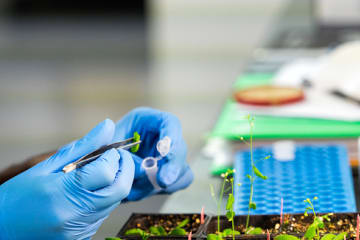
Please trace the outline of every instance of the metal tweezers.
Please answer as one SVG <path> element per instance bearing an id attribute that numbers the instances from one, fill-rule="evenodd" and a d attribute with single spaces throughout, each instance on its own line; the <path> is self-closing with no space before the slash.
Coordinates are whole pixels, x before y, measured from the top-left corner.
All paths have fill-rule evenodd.
<path id="1" fill-rule="evenodd" d="M 65 166 L 62 170 L 65 174 L 66 173 L 70 172 L 77 168 L 79 168 L 95 160 L 99 157 L 105 152 L 113 148 L 118 149 L 124 149 L 126 150 L 141 143 L 141 140 L 134 142 L 134 137 L 128 139 L 108 145 L 102 147 L 82 157 L 76 161 Z"/>

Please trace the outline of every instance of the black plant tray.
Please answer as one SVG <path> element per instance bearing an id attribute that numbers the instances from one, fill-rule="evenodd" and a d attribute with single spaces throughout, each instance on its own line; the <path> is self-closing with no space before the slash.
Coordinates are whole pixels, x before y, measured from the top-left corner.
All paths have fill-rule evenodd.
<path id="1" fill-rule="evenodd" d="M 280 228 L 280 215 L 250 215 L 249 226 L 259 227 L 265 230 L 269 230 L 271 238 L 272 239 L 276 236 L 282 234 L 287 234 L 295 236 L 302 238 L 306 230 L 304 226 L 304 231 L 295 231 L 291 228 L 291 224 L 298 224 L 302 226 L 309 224 L 313 221 L 313 215 L 309 214 L 306 218 L 303 214 L 285 214 L 284 217 L 284 222 L 288 221 L 290 224 L 285 224 Z M 356 221 L 357 213 L 337 213 L 330 216 L 330 224 L 337 225 L 337 229 L 341 231 L 347 231 L 348 235 L 347 239 L 355 239 Z M 216 233 L 217 229 L 217 217 L 215 216 L 210 220 L 203 233 L 204 236 L 207 236 L 207 234 Z M 266 234 L 256 235 L 248 235 L 242 234 L 235 236 L 235 239 L 263 240 L 268 238 Z M 239 226 L 245 226 L 247 216 L 239 215 L 240 216 L 235 216 L 234 221 L 236 227 L 239 228 Z M 231 222 L 229 222 L 225 216 L 220 216 L 220 230 L 222 231 L 227 228 L 231 228 Z M 328 233 L 334 232 L 334 230 L 326 227 L 325 232 Z M 227 237 L 223 239 L 232 239 L 232 237 Z M 348 228 L 352 228 L 353 230 L 349 232 Z M 277 230 L 275 227 L 277 224 L 279 227 Z M 319 217 L 325 214 L 318 214 Z M 341 226 L 337 224 L 341 222 Z M 235 230 L 241 230 L 240 228 Z"/>
<path id="2" fill-rule="evenodd" d="M 170 221 L 176 225 L 178 223 L 187 218 L 191 219 L 188 224 L 185 228 L 187 232 L 192 231 L 192 239 L 205 239 L 202 233 L 205 231 L 204 228 L 209 222 L 211 218 L 205 215 L 205 224 L 201 225 L 199 221 L 200 221 L 200 214 L 193 214 L 189 213 L 183 214 L 165 214 L 143 213 L 133 213 L 119 232 L 116 236 L 122 239 L 136 240 L 143 239 L 139 236 L 125 236 L 126 231 L 132 228 L 140 228 L 144 230 L 155 224 L 159 224 L 163 226 L 167 230 L 165 225 L 171 225 L 171 223 L 168 224 L 165 222 Z M 147 239 L 188 239 L 188 236 L 151 236 Z"/>
<path id="3" fill-rule="evenodd" d="M 144 230 L 149 228 L 151 225 L 159 223 L 162 225 L 167 221 L 171 221 L 178 222 L 187 218 L 191 219 L 188 226 L 187 225 L 186 231 L 193 231 L 192 239 L 206 239 L 207 235 L 212 233 L 216 233 L 217 229 L 217 216 L 206 216 L 205 220 L 205 224 L 201 225 L 196 223 L 196 218 L 200 219 L 200 214 L 155 214 L 135 213 L 134 212 L 116 236 L 122 239 L 137 240 L 143 239 L 139 236 L 124 236 L 125 232 L 129 229 L 138 227 Z M 303 231 L 294 231 L 291 227 L 292 223 L 304 226 L 311 223 L 313 219 L 313 215 L 311 214 L 305 218 L 303 214 L 290 214 L 284 215 L 284 222 L 289 221 L 288 225 L 284 224 L 281 228 L 274 228 L 278 224 L 279 227 L 280 215 L 251 215 L 250 217 L 249 226 L 259 227 L 265 230 L 268 229 L 270 233 L 271 239 L 280 234 L 288 234 L 302 238 L 305 232 L 305 226 Z M 338 213 L 332 215 L 330 218 L 333 225 L 338 225 L 340 231 L 348 231 L 348 237 L 345 239 L 355 239 L 356 221 L 357 213 Z M 235 239 L 247 240 L 267 240 L 267 234 L 255 235 L 248 235 L 243 234 L 235 236 Z M 243 215 L 239 215 L 234 218 L 236 229 L 242 231 L 241 226 L 245 226 L 247 216 Z M 227 228 L 231 228 L 231 222 L 228 221 L 225 216 L 220 216 L 220 225 L 221 231 Z M 188 239 L 188 236 L 152 236 L 148 239 Z M 326 233 L 333 232 L 332 229 L 326 229 Z M 351 231 L 348 230 L 349 226 L 353 227 Z M 227 237 L 223 239 L 232 239 L 232 237 Z M 337 224 L 343 221 L 341 225 Z M 162 218 L 163 222 L 160 222 Z M 319 214 L 320 216 L 324 214 Z"/>

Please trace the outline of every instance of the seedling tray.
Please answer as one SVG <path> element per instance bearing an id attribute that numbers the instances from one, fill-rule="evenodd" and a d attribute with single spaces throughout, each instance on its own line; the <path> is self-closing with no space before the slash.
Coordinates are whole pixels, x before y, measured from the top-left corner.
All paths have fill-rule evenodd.
<path id="1" fill-rule="evenodd" d="M 283 216 L 284 222 L 280 227 L 280 215 L 258 215 L 250 216 L 249 226 L 258 227 L 262 228 L 264 230 L 269 230 L 271 239 L 280 234 L 289 234 L 300 238 L 304 236 L 306 229 L 313 219 L 313 215 L 309 214 L 306 218 L 303 214 L 286 214 Z M 170 219 L 175 219 L 175 221 L 180 221 L 189 218 L 191 219 L 189 223 L 192 226 L 196 220 L 200 218 L 200 214 L 153 214 L 133 213 L 119 232 L 117 236 L 122 239 L 131 239 L 138 240 L 143 239 L 139 236 L 124 236 L 126 230 L 136 227 L 143 226 L 145 230 L 154 222 L 162 220 L 166 221 Z M 325 229 L 320 232 L 321 235 L 328 233 L 336 233 L 344 231 L 348 231 L 348 235 L 346 239 L 355 239 L 356 229 L 356 219 L 357 213 L 337 213 L 330 216 L 331 221 L 324 224 L 326 225 Z M 216 233 L 217 229 L 217 216 L 206 216 L 204 225 L 194 225 L 192 239 L 206 239 L 208 234 Z M 240 235 L 236 235 L 234 239 L 249 240 L 263 240 L 267 239 L 267 234 L 253 235 L 247 235 L 243 234 L 247 216 L 245 215 L 240 215 L 234 217 L 235 229 L 243 233 Z M 231 228 L 231 224 L 225 216 L 220 216 L 220 225 L 221 231 L 227 228 Z M 148 239 L 188 239 L 188 236 L 164 236 L 160 237 L 152 236 Z M 300 231 L 295 231 L 294 226 L 300 229 Z M 223 239 L 232 239 L 232 237 L 227 237 Z M 324 214 L 317 214 L 320 216 Z"/>
<path id="2" fill-rule="evenodd" d="M 288 214 L 284 216 L 284 224 L 280 227 L 280 215 L 258 215 L 250 216 L 249 226 L 258 227 L 262 228 L 264 230 L 268 230 L 272 239 L 276 236 L 282 234 L 289 234 L 301 238 L 304 236 L 307 226 L 311 224 L 313 220 L 313 215 L 309 214 L 306 218 L 303 214 Z M 356 229 L 356 219 L 357 213 L 337 213 L 330 216 L 331 221 L 326 223 L 325 224 L 326 228 L 319 233 L 323 235 L 326 233 L 339 233 L 343 231 L 347 231 L 348 235 L 346 239 L 355 239 Z M 266 234 L 256 235 L 247 235 L 243 234 L 247 216 L 245 215 L 241 215 L 234 218 L 235 226 L 235 230 L 241 231 L 242 235 L 236 235 L 235 239 L 263 240 L 268 238 Z M 203 236 L 207 236 L 207 234 L 216 233 L 217 229 L 217 217 L 212 217 L 205 229 Z M 231 228 L 231 224 L 225 216 L 221 216 L 220 221 L 221 231 L 227 228 Z M 290 227 L 295 224 L 299 224 L 300 228 L 304 228 L 300 231 L 294 231 L 294 227 Z M 223 239 L 232 239 L 232 237 L 227 237 Z M 335 225 L 336 229 L 331 227 Z M 325 214 L 319 214 L 320 216 Z"/>
<path id="3" fill-rule="evenodd" d="M 200 222 L 200 214 L 165 214 L 143 213 L 133 213 L 121 229 L 117 235 L 120 239 L 139 240 L 143 239 L 139 236 L 131 235 L 125 236 L 125 232 L 130 229 L 135 228 L 140 228 L 146 230 L 151 226 L 155 225 L 159 225 L 164 226 L 165 230 L 169 230 L 170 226 L 174 226 L 187 218 L 191 219 L 188 223 L 185 228 L 187 232 L 192 231 L 192 238 L 195 239 L 201 238 L 204 231 L 204 226 L 208 224 L 211 218 L 205 215 L 205 224 L 201 225 Z M 147 239 L 188 239 L 188 236 L 151 236 Z"/>
<path id="4" fill-rule="evenodd" d="M 256 180 L 254 183 L 254 196 L 253 200 L 258 206 L 256 210 L 250 211 L 254 214 L 280 214 L 281 204 L 281 198 L 283 198 L 283 213 L 302 213 L 306 207 L 304 201 L 307 198 L 313 199 L 315 197 L 319 198 L 314 203 L 315 210 L 320 213 L 335 212 L 333 213 L 346 212 L 356 212 L 356 206 L 352 176 L 346 146 L 337 144 L 299 144 L 296 145 L 295 158 L 291 161 L 280 161 L 275 158 L 272 151 L 272 146 L 254 148 L 253 155 L 257 167 L 264 175 L 268 176 L 268 180 Z M 241 183 L 241 186 L 235 186 L 235 199 L 234 210 L 237 215 L 247 214 L 250 189 L 250 182 L 246 175 L 251 173 L 250 151 L 241 151 L 236 154 L 235 171 L 235 183 Z M 269 155 L 270 159 L 262 160 Z"/>

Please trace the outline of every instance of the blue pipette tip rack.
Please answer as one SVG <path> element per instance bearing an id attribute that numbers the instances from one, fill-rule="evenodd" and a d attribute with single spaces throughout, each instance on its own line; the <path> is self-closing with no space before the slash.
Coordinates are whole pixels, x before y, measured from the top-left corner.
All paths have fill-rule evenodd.
<path id="1" fill-rule="evenodd" d="M 314 207 L 316 212 L 323 213 L 356 212 L 356 207 L 352 174 L 350 166 L 346 146 L 338 144 L 315 144 L 307 145 L 297 144 L 295 150 L 295 158 L 291 161 L 279 161 L 273 157 L 271 145 L 252 149 L 255 165 L 264 175 L 268 176 L 267 180 L 256 178 L 254 184 L 254 191 L 253 200 L 257 205 L 256 210 L 251 210 L 251 214 L 279 214 L 281 206 L 281 198 L 283 198 L 283 213 L 303 213 L 307 205 L 304 201 L 307 198 L 312 199 L 317 196 L 319 198 L 313 201 Z M 246 151 L 241 151 L 236 154 L 235 167 L 235 197 L 234 210 L 237 215 L 247 215 L 250 191 L 250 181 L 245 174 L 251 174 L 251 169 L 250 150 Z M 270 159 L 263 159 L 269 155 Z M 241 183 L 241 186 L 237 186 L 236 183 Z"/>

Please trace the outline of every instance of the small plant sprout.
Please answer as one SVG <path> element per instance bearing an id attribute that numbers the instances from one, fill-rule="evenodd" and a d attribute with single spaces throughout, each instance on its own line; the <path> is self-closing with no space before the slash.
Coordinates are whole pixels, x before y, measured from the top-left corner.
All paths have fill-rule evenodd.
<path id="1" fill-rule="evenodd" d="M 146 240 L 147 239 L 151 236 L 165 236 L 169 235 L 178 236 L 184 236 L 188 235 L 185 229 L 183 228 L 190 222 L 189 218 L 186 218 L 171 230 L 168 232 L 161 226 L 150 226 L 148 230 L 148 232 L 143 230 L 139 228 L 133 228 L 126 231 L 124 235 L 129 236 L 134 235 L 141 236 L 142 240 Z"/>
<path id="2" fill-rule="evenodd" d="M 251 170 L 251 175 L 247 174 L 246 176 L 249 178 L 250 182 L 250 192 L 248 208 L 248 212 L 246 222 L 246 229 L 250 228 L 249 227 L 250 213 L 251 209 L 255 210 L 256 208 L 256 204 L 253 200 L 254 185 L 255 177 L 262 178 L 260 179 L 266 180 L 268 176 L 263 175 L 255 165 L 253 155 L 253 137 L 254 119 L 252 116 L 248 115 L 246 118 L 248 119 L 250 130 L 250 156 L 252 171 Z M 265 160 L 269 158 L 271 156 L 268 156 L 264 158 Z"/>
<path id="3" fill-rule="evenodd" d="M 231 187 L 231 193 L 229 194 L 226 206 L 226 216 L 229 221 L 231 221 L 232 225 L 232 234 L 233 240 L 235 239 L 235 232 L 234 219 L 235 213 L 233 210 L 233 205 L 235 200 L 234 197 L 234 179 L 232 176 L 229 181 L 230 181 Z M 234 169 L 233 171 L 235 171 Z"/>
<path id="4" fill-rule="evenodd" d="M 200 220 L 200 224 L 204 224 L 205 220 L 204 214 L 205 216 L 204 211 L 204 207 L 203 205 L 201 209 Z"/>
<path id="5" fill-rule="evenodd" d="M 222 179 L 223 177 L 223 182 L 222 182 L 220 194 L 218 199 L 216 198 L 214 189 L 213 185 L 210 184 L 210 189 L 211 195 L 215 201 L 215 202 L 217 206 L 217 233 L 221 235 L 220 222 L 221 206 L 225 190 L 225 186 L 226 182 L 231 182 L 232 184 L 232 190 L 233 188 L 233 180 L 228 180 L 230 179 L 228 178 L 233 179 L 232 174 L 233 176 L 234 170 L 232 169 L 228 169 L 225 173 L 221 174 Z M 227 201 L 226 207 L 227 213 L 227 217 L 231 215 L 229 214 L 234 214 L 234 213 L 231 209 L 232 213 L 228 213 L 228 205 L 230 208 L 230 204 L 232 207 L 234 200 L 233 194 L 232 192 L 229 196 L 228 203 Z"/>
<path id="6" fill-rule="evenodd" d="M 359 240 L 359 232 L 360 222 L 360 218 L 359 214 L 357 214 L 357 218 L 356 229 L 356 240 Z"/>
<path id="7" fill-rule="evenodd" d="M 312 202 L 308 197 L 307 199 L 303 201 L 309 205 L 309 206 L 305 208 L 304 216 L 308 216 L 308 212 L 310 211 L 313 213 L 314 217 L 313 223 L 309 226 L 305 233 L 304 238 L 308 240 L 316 239 L 316 240 L 320 239 L 320 235 L 319 230 L 325 227 L 324 220 L 329 221 L 330 221 L 329 215 L 330 216 L 333 214 L 328 214 L 321 216 L 317 216 Z M 336 238 L 337 239 L 342 239 L 343 236 L 339 234 Z M 319 198 L 315 197 L 314 196 L 313 201 L 318 199 Z"/>

